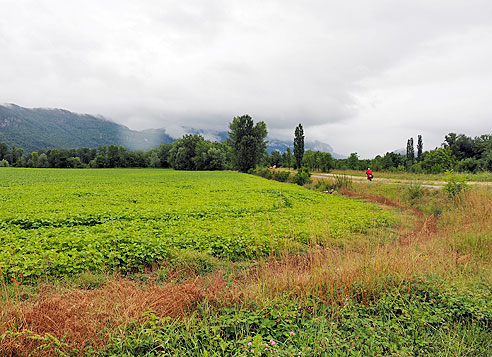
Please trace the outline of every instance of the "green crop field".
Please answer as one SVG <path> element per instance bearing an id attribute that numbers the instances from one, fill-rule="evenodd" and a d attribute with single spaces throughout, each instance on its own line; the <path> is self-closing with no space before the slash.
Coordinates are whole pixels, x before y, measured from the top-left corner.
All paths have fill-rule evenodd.
<path id="1" fill-rule="evenodd" d="M 4 277 L 10 277 L 23 272 L 25 279 L 34 279 L 40 276 L 67 276 L 86 271 L 136 271 L 166 259 L 169 254 L 185 250 L 197 250 L 223 259 L 242 260 L 275 253 L 286 248 L 303 250 L 310 243 L 335 244 L 349 234 L 366 232 L 372 228 L 391 225 L 393 219 L 389 213 L 374 205 L 337 196 L 319 193 L 291 184 L 280 183 L 249 175 L 232 172 L 183 172 L 168 170 L 136 169 L 96 170 L 13 169 L 0 169 L 0 264 Z"/>
<path id="2" fill-rule="evenodd" d="M 0 352 L 1 356 L 46 355 L 118 355 L 247 356 L 287 356 L 365 355 L 490 355 L 492 349 L 491 190 L 486 186 L 464 188 L 461 193 L 413 186 L 350 184 L 338 193 L 322 194 L 323 186 L 315 182 L 302 187 L 235 172 L 192 172 L 157 169 L 40 169 L 0 168 Z"/>

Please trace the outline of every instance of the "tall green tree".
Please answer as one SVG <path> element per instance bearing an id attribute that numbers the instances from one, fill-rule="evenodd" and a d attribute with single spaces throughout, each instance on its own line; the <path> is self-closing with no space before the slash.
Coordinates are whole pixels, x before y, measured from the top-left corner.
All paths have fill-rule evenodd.
<path id="1" fill-rule="evenodd" d="M 41 168 L 45 168 L 49 167 L 49 163 L 48 158 L 46 154 L 47 153 L 41 153 L 39 156 L 38 163 L 37 167 Z"/>
<path id="2" fill-rule="evenodd" d="M 442 147 L 431 151 L 427 152 L 422 163 L 422 169 L 427 173 L 441 173 L 451 169 L 454 167 L 455 163 L 450 147 Z"/>
<path id="3" fill-rule="evenodd" d="M 348 169 L 357 170 L 361 169 L 360 168 L 359 158 L 357 153 L 355 152 L 350 154 L 349 158 L 347 158 L 347 165 Z"/>
<path id="4" fill-rule="evenodd" d="M 226 153 L 220 149 L 223 147 L 217 142 L 211 142 L 206 140 L 202 140 L 197 143 L 196 150 L 195 149 L 196 154 L 193 160 L 195 164 L 196 170 L 224 170 L 226 167 Z"/>
<path id="5" fill-rule="evenodd" d="M 279 167 L 281 166 L 282 156 L 278 150 L 273 150 L 275 151 L 272 151 L 270 159 L 270 165 L 273 166 Z"/>
<path id="6" fill-rule="evenodd" d="M 285 151 L 282 155 L 282 167 L 287 167 L 290 169 L 294 164 L 294 160 L 290 147 L 287 147 L 286 152 Z"/>
<path id="7" fill-rule="evenodd" d="M 412 165 L 414 161 L 415 156 L 414 149 L 414 143 L 413 138 L 409 138 L 407 142 L 406 154 L 407 160 L 408 165 Z"/>
<path id="8" fill-rule="evenodd" d="M 38 167 L 38 164 L 39 156 L 38 152 L 32 152 L 31 155 L 31 167 Z"/>
<path id="9" fill-rule="evenodd" d="M 107 148 L 107 157 L 108 167 L 112 168 L 119 167 L 123 166 L 121 162 L 119 153 L 119 149 L 117 146 L 110 144 Z"/>
<path id="10" fill-rule="evenodd" d="M 422 135 L 418 135 L 417 150 L 417 161 L 420 162 L 422 161 L 423 147 Z"/>
<path id="11" fill-rule="evenodd" d="M 9 151 L 8 148 L 7 144 L 0 142 L 0 160 L 6 159 Z"/>
<path id="12" fill-rule="evenodd" d="M 148 157 L 148 166 L 152 168 L 156 168 L 160 167 L 160 159 L 158 154 L 157 149 L 151 149 L 149 154 Z"/>
<path id="13" fill-rule="evenodd" d="M 383 157 L 381 162 L 382 166 L 382 170 L 390 170 L 398 168 L 400 165 L 404 165 L 405 160 L 405 156 L 392 152 L 387 152 Z"/>
<path id="14" fill-rule="evenodd" d="M 162 144 L 159 146 L 158 153 L 160 160 L 160 167 L 161 167 L 165 168 L 170 167 L 169 157 L 169 153 L 172 147 L 172 144 Z"/>
<path id="15" fill-rule="evenodd" d="M 196 134 L 187 134 L 173 143 L 168 155 L 168 159 L 170 164 L 173 169 L 180 170 L 196 170 L 197 168 L 194 159 L 197 154 L 197 149 L 199 145 L 204 140 L 203 136 Z"/>
<path id="16" fill-rule="evenodd" d="M 295 129 L 294 146 L 294 147 L 295 168 L 299 168 L 303 165 L 302 164 L 304 153 L 304 133 L 303 128 L 301 124 L 299 124 Z"/>
<path id="17" fill-rule="evenodd" d="M 492 135 L 488 134 L 485 134 L 474 138 L 474 142 L 475 152 L 474 154 L 477 159 L 481 159 L 486 157 L 491 151 L 492 153 Z"/>
<path id="18" fill-rule="evenodd" d="M 267 142 L 265 140 L 267 133 L 266 124 L 262 121 L 255 124 L 249 115 L 243 115 L 233 118 L 233 120 L 229 126 L 229 137 L 231 145 L 233 149 L 234 162 L 236 169 L 245 172 L 252 168 L 256 167 L 266 149 Z"/>

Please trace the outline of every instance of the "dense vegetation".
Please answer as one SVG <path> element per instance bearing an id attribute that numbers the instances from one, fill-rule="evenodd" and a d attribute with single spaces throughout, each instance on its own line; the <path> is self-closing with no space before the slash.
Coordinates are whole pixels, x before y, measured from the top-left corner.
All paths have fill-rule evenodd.
<path id="1" fill-rule="evenodd" d="M 392 222 L 390 215 L 378 208 L 340 197 L 328 196 L 293 185 L 282 184 L 232 172 L 183 172 L 167 170 L 30 170 L 2 169 L 2 181 L 0 185 L 0 267 L 6 279 L 22 272 L 25 278 L 44 276 L 64 276 L 86 271 L 106 271 L 114 269 L 121 271 L 135 271 L 167 259 L 179 251 L 188 250 L 232 260 L 248 259 L 274 253 L 286 247 L 295 250 L 305 250 L 312 239 L 312 230 L 320 230 L 315 239 L 321 244 L 334 244 L 351 232 L 362 233 L 377 227 L 386 226 Z"/>
<path id="2" fill-rule="evenodd" d="M 492 170 L 492 135 L 483 135 L 473 139 L 462 134 L 458 135 L 450 133 L 441 147 L 428 151 L 423 151 L 422 137 L 419 136 L 416 157 L 412 148 L 413 141 L 408 141 L 406 155 L 390 152 L 370 160 L 361 160 L 356 153 L 352 153 L 349 158 L 335 160 L 330 153 L 310 150 L 302 151 L 302 159 L 299 153 L 301 136 L 297 138 L 299 150 L 297 159 L 289 147 L 283 152 L 275 150 L 270 154 L 265 150 L 266 127 L 262 124 L 262 129 L 253 129 L 257 132 L 240 146 L 234 137 L 223 142 L 211 142 L 196 134 L 188 134 L 170 144 L 164 144 L 155 149 L 130 151 L 122 146 L 109 145 L 96 148 L 62 149 L 41 150 L 25 154 L 23 149 L 13 146 L 9 148 L 5 143 L 0 142 L 0 166 L 51 168 L 73 168 L 156 167 L 186 170 L 216 170 L 239 169 L 244 172 L 256 165 L 263 167 L 271 166 L 289 168 L 299 167 L 296 160 L 301 160 L 303 168 L 325 172 L 335 169 L 365 170 L 369 166 L 375 171 L 404 172 L 437 174 L 450 170 L 459 172 L 476 173 Z M 295 129 L 300 134 L 299 127 Z M 236 127 L 233 132 L 239 131 Z"/>
<path id="3" fill-rule="evenodd" d="M 393 152 L 388 152 L 383 156 L 378 155 L 373 160 L 359 160 L 357 153 L 352 153 L 349 158 L 336 161 L 336 169 L 364 170 L 369 167 L 376 171 L 392 171 L 435 174 L 444 172 L 450 170 L 461 172 L 476 173 L 484 171 L 492 171 L 492 135 L 483 135 L 472 138 L 462 134 L 451 133 L 445 136 L 445 140 L 441 146 L 432 150 L 427 151 L 423 151 L 423 143 L 422 138 L 419 134 L 417 146 L 417 155 L 415 155 L 413 144 L 413 138 L 409 139 L 407 143 L 406 154 L 404 155 Z"/>
<path id="4" fill-rule="evenodd" d="M 289 147 L 284 153 L 274 150 L 270 156 L 266 150 L 267 144 L 266 139 L 267 131 L 264 121 L 255 124 L 250 116 L 245 115 L 234 118 L 230 125 L 229 137 L 223 142 L 212 142 L 204 139 L 203 135 L 195 134 L 187 134 L 173 143 L 160 145 L 157 149 L 129 151 L 123 146 L 112 145 L 95 148 L 63 149 L 55 149 L 36 151 L 24 155 L 24 149 L 13 146 L 9 148 L 7 144 L 0 142 L 0 166 L 48 168 L 119 168 L 134 167 L 171 168 L 179 170 L 220 170 L 235 169 L 245 172 L 257 166 L 293 167 L 296 163 Z M 328 172 L 334 166 L 334 160 L 330 153 L 309 150 L 304 153 L 304 144 L 302 139 L 302 150 L 297 153 L 298 157 L 310 170 L 316 169 Z"/>

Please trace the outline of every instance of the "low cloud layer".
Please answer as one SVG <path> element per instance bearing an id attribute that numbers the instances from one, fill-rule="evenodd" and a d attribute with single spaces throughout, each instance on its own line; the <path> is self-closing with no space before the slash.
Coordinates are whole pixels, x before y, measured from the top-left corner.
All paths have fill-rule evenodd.
<path id="1" fill-rule="evenodd" d="M 225 130 L 233 116 L 247 113 L 267 123 L 271 135 L 283 139 L 291 139 L 296 124 L 304 123 L 307 139 L 325 141 L 342 153 L 358 152 L 363 158 L 404 147 L 408 138 L 422 133 L 426 149 L 441 144 L 445 134 L 452 131 L 475 135 L 492 132 L 492 110 L 488 98 L 492 92 L 492 3 L 483 0 L 441 1 L 420 0 L 403 2 L 389 1 L 217 1 L 108 1 L 3 0 L 0 17 L 0 101 L 30 107 L 59 107 L 79 112 L 102 115 L 135 129 L 162 127 L 176 131 L 180 126 Z"/>

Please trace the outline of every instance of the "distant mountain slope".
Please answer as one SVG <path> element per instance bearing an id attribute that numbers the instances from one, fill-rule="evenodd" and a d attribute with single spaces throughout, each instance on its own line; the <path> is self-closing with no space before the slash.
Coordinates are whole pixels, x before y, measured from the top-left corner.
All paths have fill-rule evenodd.
<path id="1" fill-rule="evenodd" d="M 223 131 L 203 130 L 201 129 L 185 128 L 185 132 L 195 134 L 200 134 L 208 140 L 223 141 L 228 137 L 228 133 Z M 318 141 L 305 141 L 305 149 L 308 150 L 327 152 L 331 153 L 335 159 L 342 159 L 348 157 L 334 152 L 333 148 L 328 144 Z M 268 143 L 267 150 L 270 153 L 277 150 L 284 153 L 289 146 L 293 151 L 293 141 L 280 140 L 268 137 L 267 138 Z"/>
<path id="2" fill-rule="evenodd" d="M 163 129 L 157 130 L 134 131 L 124 126 L 96 116 L 78 114 L 59 109 L 45 109 L 41 108 L 29 109 L 10 104 L 5 106 L 0 106 L 0 142 L 4 142 L 11 146 L 22 147 L 27 152 L 43 149 L 58 148 L 96 147 L 100 145 L 123 145 L 129 149 L 142 149 L 147 150 L 160 144 L 174 141 Z"/>
<path id="3" fill-rule="evenodd" d="M 87 147 L 91 148 L 103 145 L 122 145 L 131 150 L 141 149 L 146 150 L 176 140 L 166 133 L 165 129 L 151 129 L 140 131 L 135 131 L 102 117 L 75 113 L 66 110 L 38 108 L 29 109 L 12 104 L 0 106 L 0 142 L 4 142 L 11 146 L 23 148 L 27 152 L 53 148 L 74 148 Z M 224 141 L 228 136 L 227 132 L 190 128 L 183 128 L 184 132 L 203 135 L 207 140 Z M 336 158 L 344 157 L 335 153 L 330 145 L 316 141 L 314 142 L 306 142 L 305 149 L 317 150 L 331 153 Z M 292 147 L 293 143 L 289 141 L 284 141 L 268 138 L 269 143 L 267 149 L 270 153 L 275 150 L 284 152 L 288 147 Z"/>

